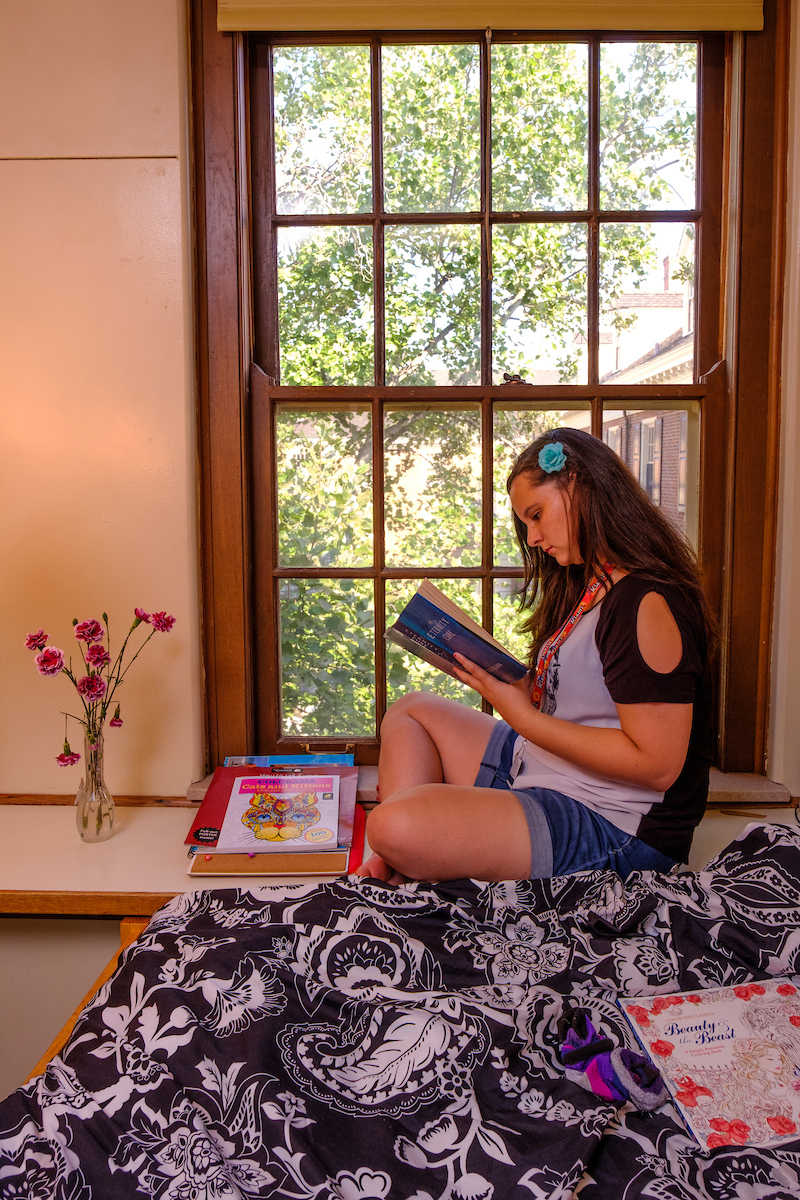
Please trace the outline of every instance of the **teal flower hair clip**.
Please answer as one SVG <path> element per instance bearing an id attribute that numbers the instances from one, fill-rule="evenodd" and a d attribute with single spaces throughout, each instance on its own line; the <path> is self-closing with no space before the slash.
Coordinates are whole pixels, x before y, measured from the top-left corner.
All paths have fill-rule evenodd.
<path id="1" fill-rule="evenodd" d="M 540 468 L 548 474 L 557 472 L 563 469 L 567 461 L 562 442 L 556 441 L 546 444 L 540 451 L 538 457 L 538 463 Z"/>

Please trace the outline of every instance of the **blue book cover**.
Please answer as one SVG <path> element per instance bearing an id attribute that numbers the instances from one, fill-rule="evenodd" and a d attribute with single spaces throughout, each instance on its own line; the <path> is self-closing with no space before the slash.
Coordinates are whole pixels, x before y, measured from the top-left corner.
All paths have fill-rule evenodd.
<path id="1" fill-rule="evenodd" d="M 454 676 L 455 652 L 460 653 L 497 678 L 510 683 L 523 678 L 527 673 L 527 667 L 497 646 L 485 631 L 476 632 L 418 591 L 405 608 L 396 622 L 386 631 L 386 638 L 449 674 Z M 424 586 L 430 597 L 439 591 L 426 580 Z M 450 609 L 458 607 L 443 598 Z"/>
<path id="2" fill-rule="evenodd" d="M 295 764 L 305 766 L 324 764 L 335 764 L 347 766 L 354 766 L 354 753 L 321 753 L 319 754 L 260 755 L 229 756 L 225 758 L 224 766 L 254 766 L 260 768 L 286 764 Z"/>

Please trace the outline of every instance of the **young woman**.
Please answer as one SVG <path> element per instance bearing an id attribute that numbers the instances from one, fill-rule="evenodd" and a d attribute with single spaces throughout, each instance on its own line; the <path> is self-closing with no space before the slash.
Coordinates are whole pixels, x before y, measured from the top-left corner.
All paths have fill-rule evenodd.
<path id="1" fill-rule="evenodd" d="M 692 551 L 646 495 L 617 455 L 592 435 L 565 428 L 541 436 L 518 457 L 507 484 L 525 565 L 523 600 L 531 642 L 529 677 L 516 685 L 500 682 L 460 655 L 457 676 L 487 699 L 500 719 L 428 693 L 408 694 L 390 707 L 382 724 L 379 774 L 381 802 L 370 814 L 367 832 L 373 854 L 358 873 L 387 880 L 473 878 L 492 880 L 548 877 L 589 869 L 614 869 L 624 878 L 635 869 L 667 870 L 687 858 L 693 831 L 704 811 L 712 752 L 711 697 L 708 650 L 711 625 Z"/>

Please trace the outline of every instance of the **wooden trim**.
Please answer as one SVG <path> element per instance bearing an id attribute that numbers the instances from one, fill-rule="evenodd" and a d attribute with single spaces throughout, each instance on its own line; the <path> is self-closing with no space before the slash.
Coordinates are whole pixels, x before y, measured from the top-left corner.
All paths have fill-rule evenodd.
<path id="1" fill-rule="evenodd" d="M 771 681 L 771 638 L 773 621 L 778 527 L 778 493 L 780 453 L 782 350 L 786 240 L 790 26 L 790 13 L 787 0 L 779 0 L 776 17 L 774 81 L 775 107 L 774 151 L 775 175 L 772 197 L 772 263 L 769 306 L 768 407 L 766 437 L 767 484 L 765 496 L 761 607 L 759 639 L 760 654 L 756 706 L 756 740 L 754 754 L 754 770 L 766 774 L 770 685 Z"/>
<path id="2" fill-rule="evenodd" d="M 27 1078 L 26 1083 L 43 1072 L 48 1064 L 63 1048 L 71 1034 L 83 1010 L 101 988 L 116 971 L 119 965 L 119 957 L 125 949 L 137 939 L 147 926 L 149 919 L 138 917 L 125 917 L 120 923 L 120 947 L 76 1008 Z"/>
<path id="3" fill-rule="evenodd" d="M 344 5 L 337 0 L 218 0 L 220 31 L 248 30 L 313 31 L 381 29 L 425 31 L 491 27 L 506 30 L 642 30 L 694 30 L 761 29 L 762 19 L 760 0 L 653 0 L 635 5 L 617 0 L 493 0 L 450 0 L 433 3 L 413 0 L 400 7 L 392 0 L 352 0 Z"/>
<path id="4" fill-rule="evenodd" d="M 0 793 L 0 805 L 75 805 L 75 793 L 65 794 Z M 196 807 L 197 802 L 190 800 L 185 796 L 162 796 L 114 796 L 114 802 L 117 807 Z"/>
<path id="5" fill-rule="evenodd" d="M 270 387 L 270 396 L 282 402 L 300 402 L 311 407 L 318 403 L 369 401 L 375 396 L 399 404 L 411 402 L 438 403 L 449 405 L 462 400 L 481 401 L 484 397 L 552 408 L 564 408 L 566 402 L 599 398 L 610 404 L 657 400 L 664 403 L 703 399 L 707 389 L 703 384 L 625 385 L 621 384 L 571 385 L 538 385 L 523 383 L 495 385 L 454 385 L 445 389 L 425 386 L 410 386 L 400 387 L 347 385 L 320 387 L 290 385 Z"/>
<path id="6" fill-rule="evenodd" d="M 137 915 L 150 916 L 179 893 L 151 893 L 74 891 L 62 892 L 49 890 L 35 891 L 24 891 L 0 889 L 0 915 L 19 914 L 57 915 L 112 916 Z"/>
<path id="7" fill-rule="evenodd" d="M 246 181 L 241 178 L 247 143 L 243 53 L 234 38 L 217 34 L 214 6 L 209 0 L 192 0 L 192 43 L 195 185 L 197 354 L 198 358 L 198 419 L 201 501 L 201 560 L 203 591 L 203 635 L 205 656 L 208 765 L 213 769 L 227 755 L 252 750 L 252 698 L 249 531 L 249 468 L 247 452 L 247 382 L 244 371 L 249 358 L 250 319 L 243 265 L 249 258 L 249 234 L 243 225 L 247 204 Z"/>
<path id="8" fill-rule="evenodd" d="M 728 425 L 726 432 L 730 481 L 726 486 L 730 527 L 730 545 L 722 610 L 723 656 L 720 685 L 720 715 L 718 733 L 718 765 L 723 771 L 764 773 L 776 529 L 780 358 L 786 153 L 788 21 L 787 0 L 765 0 L 765 31 L 745 36 L 741 77 L 741 166 L 732 157 L 731 178 L 741 181 L 739 197 L 732 193 L 728 278 L 738 275 L 728 301 L 726 351 L 729 364 Z M 738 233 L 739 253 L 734 250 Z"/>
<path id="9" fill-rule="evenodd" d="M 560 407 L 566 399 L 592 401 L 596 425 L 602 406 L 703 399 L 701 541 L 712 601 L 721 618 L 725 652 L 720 675 L 719 765 L 726 770 L 762 771 L 767 708 L 779 410 L 780 307 L 786 104 L 787 0 L 766 0 L 764 32 L 735 36 L 743 50 L 741 151 L 739 155 L 735 86 L 736 44 L 728 37 L 728 95 L 725 109 L 701 96 L 700 116 L 709 153 L 702 164 L 705 191 L 698 233 L 699 274 L 704 293 L 698 307 L 697 372 L 707 383 L 649 389 L 586 386 L 450 389 L 447 398 L 423 388 L 391 393 L 393 400 L 482 400 L 486 397 Z M 247 749 L 264 750 L 265 722 L 259 717 L 259 745 L 253 742 L 254 683 L 250 664 L 250 611 L 247 411 L 239 310 L 248 293 L 241 280 L 242 181 L 237 177 L 237 144 L 241 150 L 242 104 L 237 124 L 237 79 L 232 38 L 215 32 L 215 0 L 191 0 L 194 95 L 198 308 L 199 432 L 201 468 L 203 594 L 209 757 L 212 767 L 225 754 Z M 319 390 L 271 387 L 277 371 L 265 334 L 276 314 L 260 311 L 256 300 L 257 361 L 267 368 L 269 404 L 317 401 Z M 390 390 L 379 387 L 331 389 L 329 399 L 370 403 L 376 411 Z M 703 38 L 705 78 L 723 72 L 723 37 Z M 274 233 L 255 225 L 256 256 Z M 319 36 L 319 42 L 353 41 L 353 35 Z M 725 359 L 725 385 L 720 386 L 723 370 L 710 374 L 718 360 Z M 647 220 L 676 219 L 674 214 L 647 213 Z M 514 34 L 492 34 L 495 40 L 517 40 Z M 722 201 L 723 178 L 734 184 Z M 720 146 L 729 155 L 724 177 Z M 714 270 L 722 241 L 722 270 Z M 372 214 L 364 220 L 383 223 L 386 217 Z M 259 649 L 259 678 L 263 681 L 263 655 Z M 717 308 L 724 308 L 724 324 L 717 323 Z M 509 220 L 509 214 L 492 214 L 492 220 Z M 595 214 L 598 223 L 616 214 Z"/>

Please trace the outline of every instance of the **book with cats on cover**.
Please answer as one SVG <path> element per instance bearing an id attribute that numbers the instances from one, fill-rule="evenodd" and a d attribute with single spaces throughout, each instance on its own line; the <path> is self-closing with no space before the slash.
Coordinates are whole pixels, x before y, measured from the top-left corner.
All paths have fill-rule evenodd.
<path id="1" fill-rule="evenodd" d="M 498 679 L 510 684 L 528 675 L 528 669 L 510 654 L 487 632 L 428 580 L 423 580 L 417 591 L 395 622 L 385 633 L 386 638 L 454 677 L 454 666 L 458 665 L 453 652 L 460 653 Z"/>
<path id="2" fill-rule="evenodd" d="M 220 838 L 233 794 L 240 794 L 239 781 L 244 778 L 257 790 L 251 794 L 270 794 L 265 788 L 266 779 L 275 778 L 276 770 L 284 784 L 303 778 L 306 783 L 320 775 L 320 766 L 294 764 L 279 768 L 260 768 L 249 764 L 218 768 L 206 795 L 195 816 L 185 841 L 192 847 L 189 871 L 190 875 L 261 875 L 342 874 L 354 870 L 361 862 L 364 839 L 364 810 L 356 803 L 358 767 L 333 764 L 324 766 L 325 777 L 335 776 L 338 784 L 339 800 L 336 842 L 325 849 L 308 841 L 308 848 L 300 850 L 294 848 L 292 839 L 257 839 L 257 846 L 224 852 Z M 265 840 L 274 842 L 269 850 L 262 849 Z M 247 805 L 247 809 L 264 807 Z"/>
<path id="3" fill-rule="evenodd" d="M 706 1150 L 728 1145 L 770 1146 L 800 1137 L 800 988 L 789 980 L 780 978 L 721 988 L 659 996 L 621 997 L 617 1000 L 646 1052 L 658 1068 L 691 1133 Z"/>

